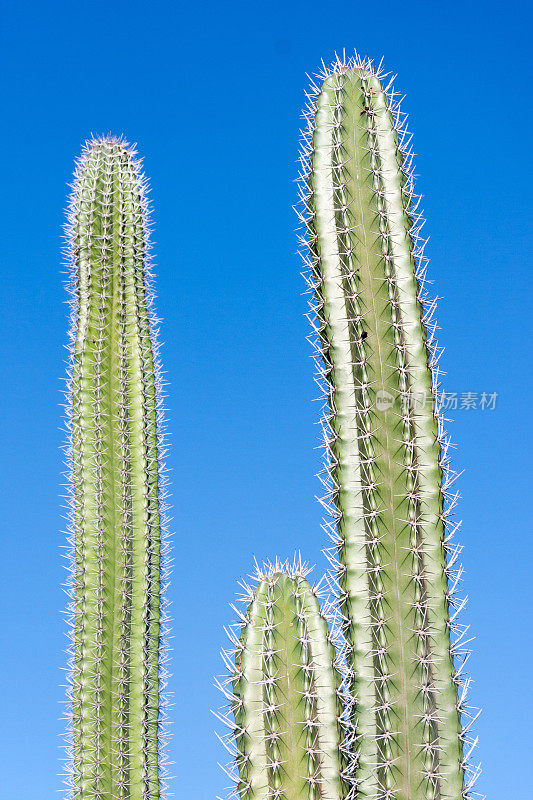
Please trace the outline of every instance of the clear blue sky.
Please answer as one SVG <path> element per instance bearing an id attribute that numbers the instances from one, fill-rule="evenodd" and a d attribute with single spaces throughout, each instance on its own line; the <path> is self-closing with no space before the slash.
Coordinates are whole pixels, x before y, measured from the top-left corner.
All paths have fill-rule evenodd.
<path id="1" fill-rule="evenodd" d="M 407 96 L 430 240 L 427 252 L 439 297 L 447 391 L 499 392 L 496 410 L 453 411 L 457 467 L 466 470 L 460 481 L 466 589 L 471 598 L 466 618 L 477 638 L 471 665 L 474 701 L 486 709 L 478 727 L 485 772 L 479 787 L 496 800 L 527 800 L 533 793 L 531 759 L 531 566 L 533 555 L 530 503 L 525 502 L 531 482 L 530 253 L 525 234 L 531 215 L 531 174 L 526 174 L 532 127 L 527 55 L 532 21 L 527 2 L 346 2 L 181 2 L 129 0 L 31 3 L 21 0 L 4 5 L 0 52 L 1 96 L 2 210 L 0 342 L 2 355 L 1 424 L 2 428 L 0 598 L 2 625 L 0 671 L 1 800 L 57 797 L 64 632 L 61 557 L 61 389 L 64 372 L 66 313 L 60 252 L 66 185 L 82 142 L 91 133 L 118 132 L 137 142 L 153 187 L 158 287 L 169 395 L 175 571 L 171 591 L 175 621 L 172 690 L 175 694 L 173 756 L 176 800 L 212 800 L 227 783 L 216 762 L 224 759 L 209 710 L 220 703 L 211 678 L 222 670 L 218 653 L 238 577 L 249 571 L 253 558 L 291 555 L 295 549 L 324 569 L 318 494 L 317 409 L 300 268 L 293 229 L 298 128 L 306 73 L 344 47 L 384 59 Z"/>

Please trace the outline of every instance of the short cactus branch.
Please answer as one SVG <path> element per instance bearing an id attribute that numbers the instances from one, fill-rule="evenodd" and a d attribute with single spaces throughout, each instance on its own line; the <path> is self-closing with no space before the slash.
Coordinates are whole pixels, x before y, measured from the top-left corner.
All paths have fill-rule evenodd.
<path id="1" fill-rule="evenodd" d="M 161 657 L 162 606 L 161 597 L 164 551 L 158 373 L 150 283 L 145 181 L 133 151 L 122 140 L 108 137 L 89 142 L 78 162 L 69 212 L 68 232 L 73 301 L 70 393 L 73 561 L 72 565 L 73 621 L 71 702 L 72 729 L 70 796 L 75 800 L 159 800 L 161 787 L 160 740 L 161 711 L 160 694 L 165 673 Z"/>
<path id="2" fill-rule="evenodd" d="M 358 800 L 457 800 L 468 795 L 471 782 L 465 779 L 464 742 L 469 738 L 462 725 L 458 687 L 460 676 L 453 655 L 460 647 L 451 640 L 450 606 L 456 603 L 449 588 L 450 561 L 447 557 L 447 517 L 451 506 L 446 493 L 451 479 L 444 452 L 445 440 L 435 400 L 438 371 L 431 314 L 425 301 L 422 246 L 418 240 L 419 221 L 400 113 L 371 63 L 357 59 L 336 62 L 310 94 L 309 128 L 304 138 L 302 188 L 305 256 L 314 296 L 311 315 L 316 331 L 323 383 L 329 407 L 325 417 L 330 525 L 336 548 L 334 560 L 355 705 L 356 746 L 354 754 Z"/>
<path id="3" fill-rule="evenodd" d="M 345 796 L 345 783 L 342 775 L 340 682 L 335 668 L 336 654 L 330 641 L 327 623 L 321 613 L 316 593 L 307 582 L 305 568 L 277 564 L 268 566 L 257 575 L 258 585 L 254 590 L 247 587 L 247 609 L 236 629 L 231 631 L 234 648 L 226 657 L 232 669 L 225 690 L 230 700 L 230 714 L 234 719 L 233 733 L 236 750 L 237 783 L 234 796 L 246 800 L 339 800 Z"/>

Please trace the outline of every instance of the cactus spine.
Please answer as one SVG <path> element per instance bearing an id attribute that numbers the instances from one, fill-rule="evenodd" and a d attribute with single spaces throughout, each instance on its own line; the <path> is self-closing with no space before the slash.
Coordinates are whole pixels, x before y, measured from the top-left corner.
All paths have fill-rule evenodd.
<path id="1" fill-rule="evenodd" d="M 291 567 L 277 563 L 259 572 L 255 590 L 245 585 L 247 609 L 239 624 L 229 631 L 234 648 L 224 655 L 231 671 L 224 690 L 230 701 L 237 770 L 235 797 L 247 800 L 343 800 L 345 786 L 342 774 L 340 680 L 335 668 L 336 654 L 329 637 L 327 622 L 320 612 L 316 589 L 312 589 L 306 579 L 307 570 L 300 565 Z"/>
<path id="2" fill-rule="evenodd" d="M 465 781 L 464 743 L 469 736 L 462 726 L 458 688 L 461 669 L 453 662 L 461 643 L 451 639 L 450 607 L 458 604 L 449 586 L 451 564 L 448 519 L 447 489 L 453 477 L 447 467 L 445 439 L 435 400 L 438 371 L 430 318 L 434 307 L 424 309 L 423 248 L 417 237 L 418 220 L 402 120 L 389 87 L 386 91 L 371 64 L 356 57 L 325 70 L 310 96 L 308 131 L 304 134 L 302 188 L 305 255 L 314 297 L 312 311 L 328 408 L 325 418 L 327 486 L 331 503 L 329 527 L 336 546 L 333 554 L 355 710 L 355 779 L 358 800 L 456 800 L 467 796 L 472 782 Z"/>
<path id="3" fill-rule="evenodd" d="M 73 800 L 158 800 L 161 791 L 160 732 L 161 716 L 160 691 L 165 676 L 160 641 L 165 612 L 161 600 L 165 551 L 162 491 L 158 368 L 150 283 L 146 183 L 132 149 L 120 139 L 105 137 L 87 143 L 77 164 L 68 217 L 68 250 L 71 269 L 72 307 L 70 396 L 72 512 L 72 600 L 70 793 Z"/>

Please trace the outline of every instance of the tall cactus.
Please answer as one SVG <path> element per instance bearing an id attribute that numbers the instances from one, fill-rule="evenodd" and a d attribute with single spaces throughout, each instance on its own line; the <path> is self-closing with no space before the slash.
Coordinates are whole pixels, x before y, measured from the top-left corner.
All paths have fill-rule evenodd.
<path id="1" fill-rule="evenodd" d="M 72 298 L 70 396 L 72 517 L 71 590 L 72 594 L 70 791 L 73 800 L 159 800 L 162 782 L 161 729 L 162 713 L 160 695 L 165 679 L 161 637 L 165 611 L 160 594 L 164 583 L 165 549 L 159 380 L 151 286 L 146 182 L 133 149 L 120 139 L 106 137 L 88 141 L 77 164 L 67 226 Z"/>
<path id="2" fill-rule="evenodd" d="M 357 57 L 337 62 L 312 86 L 302 153 L 303 244 L 313 293 L 312 310 L 327 406 L 324 422 L 330 516 L 329 527 L 336 545 L 333 554 L 355 705 L 355 771 L 358 800 L 457 800 L 467 796 L 475 776 L 465 780 L 465 747 L 469 725 L 462 725 L 461 666 L 455 661 L 462 644 L 450 636 L 457 606 L 450 584 L 450 570 L 455 559 L 448 516 L 455 500 L 446 496 L 453 475 L 447 467 L 446 442 L 436 400 L 438 360 L 424 284 L 423 244 L 418 239 L 420 219 L 414 194 L 406 128 L 390 87 L 383 89 L 379 71 Z"/>
<path id="3" fill-rule="evenodd" d="M 340 680 L 335 667 L 336 655 L 330 640 L 327 623 L 320 610 L 316 590 L 311 588 L 306 579 L 307 570 L 301 566 L 275 563 L 258 572 L 256 589 L 245 586 L 246 613 L 240 615 L 240 623 L 229 631 L 233 646 L 232 651 L 224 653 L 231 674 L 222 689 L 230 701 L 229 713 L 225 720 L 232 727 L 237 769 L 236 786 L 233 796 L 245 800 L 341 800 L 346 795 L 343 773 Z"/>

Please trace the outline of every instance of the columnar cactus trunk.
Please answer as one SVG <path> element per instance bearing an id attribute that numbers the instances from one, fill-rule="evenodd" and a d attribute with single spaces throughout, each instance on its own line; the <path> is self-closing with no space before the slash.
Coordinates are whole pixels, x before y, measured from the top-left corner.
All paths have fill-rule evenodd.
<path id="1" fill-rule="evenodd" d="M 78 161 L 69 213 L 68 233 L 73 295 L 72 355 L 70 389 L 73 556 L 73 597 L 71 794 L 73 800 L 157 800 L 160 796 L 159 730 L 162 669 L 160 656 L 162 615 L 161 596 L 162 521 L 157 370 L 148 269 L 148 240 L 145 182 L 131 148 L 120 140 L 108 137 L 89 142 Z"/>
<path id="2" fill-rule="evenodd" d="M 232 689 L 230 710 L 234 718 L 234 735 L 237 752 L 236 762 L 238 774 L 235 796 L 244 800 L 341 800 L 345 795 L 341 749 L 342 741 L 340 683 L 335 667 L 336 653 L 330 641 L 327 623 L 321 613 L 316 594 L 304 577 L 305 570 L 288 570 L 287 565 L 277 565 L 260 574 L 257 588 L 248 594 L 249 605 L 242 619 L 240 634 L 234 637 L 229 685 Z"/>
<path id="3" fill-rule="evenodd" d="M 309 115 L 310 127 L 304 147 L 303 197 L 305 204 L 307 258 L 315 297 L 314 310 L 329 411 L 326 419 L 329 479 L 337 553 L 337 575 L 355 706 L 357 800 L 458 800 L 468 793 L 464 777 L 463 732 L 459 708 L 458 681 L 450 632 L 449 566 L 446 553 L 446 481 L 441 428 L 435 405 L 436 358 L 428 337 L 422 302 L 421 254 L 417 248 L 412 183 L 402 144 L 403 134 L 389 97 L 372 66 L 357 59 L 349 64 L 338 62 L 313 94 Z"/>

